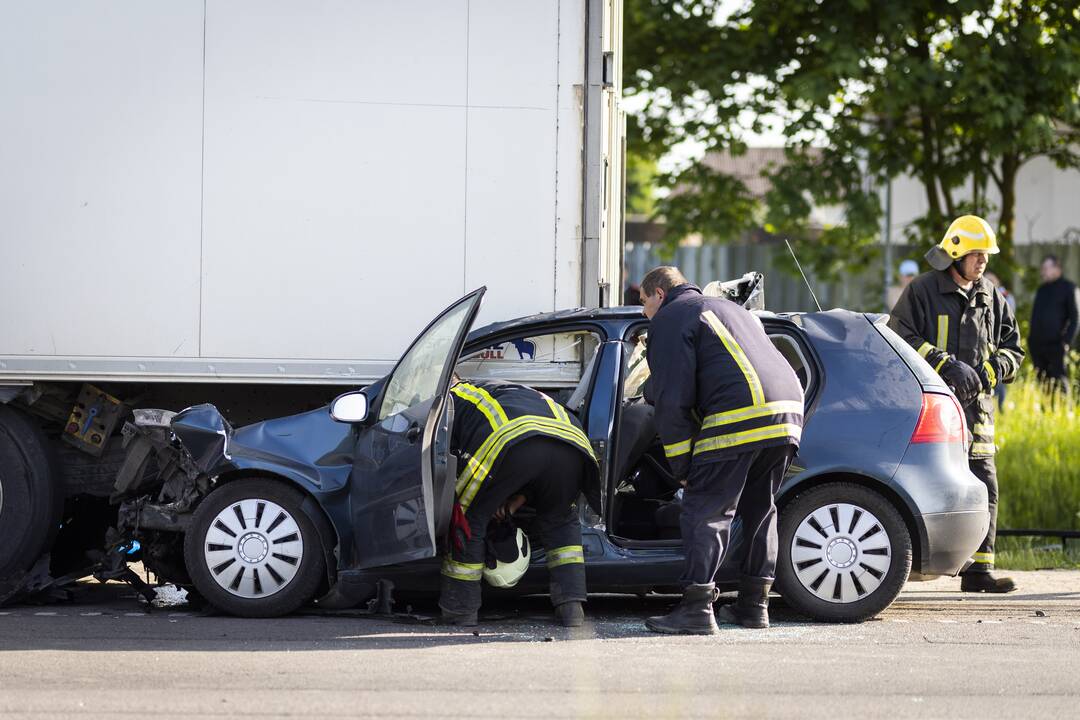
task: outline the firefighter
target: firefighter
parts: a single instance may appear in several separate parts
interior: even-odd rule
[[[803,392],[795,373],[769,340],[759,320],[749,311],[726,299],[706,297],[673,266],[653,269],[642,281],[641,295],[650,324],[647,357],[651,373],[646,396],[654,404],[656,424],[672,472],[684,487],[680,523],[685,552],[683,600],[670,614],[645,621],[651,631],[674,634],[713,634],[719,631],[714,613],[715,577],[728,546],[732,518],[739,513],[746,536],[740,561],[740,582],[737,603],[720,610],[720,621],[756,628],[768,627],[768,597],[774,577],[778,547],[775,496],[800,440],[803,416]]]
[[[552,601],[557,619],[566,627],[581,626],[586,592],[584,557],[576,502],[583,491],[592,507],[599,512],[599,469],[590,443],[576,419],[551,398],[531,388],[506,382],[459,382],[452,387],[454,414],[451,449],[459,457],[456,499],[451,522],[449,550],[442,564],[440,606],[445,623],[475,627],[481,600],[481,581],[485,567],[485,536],[491,518],[511,514],[525,500],[536,512],[535,528],[545,549]]]
[[[942,240],[925,255],[933,270],[918,276],[903,292],[887,324],[921,354],[951,388],[962,406],[973,441],[969,449],[969,469],[987,486],[990,520],[987,536],[962,575],[961,591],[1005,593],[1016,589],[1012,579],[993,576],[998,490],[994,453],[995,386],[1012,381],[1024,357],[1012,308],[983,275],[990,255],[999,252],[994,231],[983,218],[968,214],[953,221]]]

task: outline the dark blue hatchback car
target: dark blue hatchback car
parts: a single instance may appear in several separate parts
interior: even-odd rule
[[[678,523],[680,493],[668,470],[640,389],[649,372],[642,356],[649,326],[639,307],[565,311],[531,316],[470,331],[484,289],[460,299],[431,323],[382,382],[337,398],[328,408],[233,429],[212,405],[195,406],[175,415],[138,411],[138,433],[155,448],[160,471],[153,486],[140,486],[121,507],[122,530],[143,544],[145,562],[167,579],[192,588],[226,612],[248,616],[281,615],[315,599],[338,606],[370,599],[382,579],[403,590],[432,591],[438,587],[439,555],[453,500],[456,460],[447,450],[453,403],[446,401],[453,371],[466,378],[501,378],[537,386],[578,416],[600,459],[605,489],[601,516],[580,503],[589,592],[637,593],[675,589],[683,565]],[[760,310],[756,314],[805,387],[806,414],[802,445],[778,497],[780,548],[776,587],[791,607],[814,619],[844,622],[867,620],[889,606],[907,580],[956,574],[985,536],[988,522],[986,490],[966,467],[967,430],[955,398],[923,359],[885,326],[886,317],[841,311],[778,315]],[[705,289],[754,307],[761,294],[760,276],[749,274],[743,280]],[[547,584],[543,549],[534,547],[531,569],[512,592],[545,592]],[[736,583],[735,568],[724,565],[718,584]],[[528,533],[530,513],[526,505],[518,518]],[[737,520],[731,543],[741,542]]]

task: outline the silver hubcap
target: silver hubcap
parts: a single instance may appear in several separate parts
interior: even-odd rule
[[[211,523],[204,542],[204,558],[213,578],[224,589],[233,595],[245,598],[260,598],[270,596],[283,588],[295,577],[302,559],[304,547],[300,529],[292,515],[274,502],[260,499],[244,499],[222,510]]]
[[[820,599],[835,603],[850,603],[869,595],[879,587],[891,565],[891,544],[883,526],[873,514],[856,505],[841,503],[820,507],[805,517],[796,530],[791,547],[791,561],[797,577],[804,587]]]

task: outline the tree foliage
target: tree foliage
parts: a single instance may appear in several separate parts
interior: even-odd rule
[[[675,236],[695,231],[712,238],[729,238],[740,229],[761,223],[801,239],[817,272],[836,275],[846,259],[869,258],[875,250],[882,212],[877,188],[888,178],[908,173],[923,185],[929,210],[909,231],[910,237],[936,242],[951,217],[973,210],[998,223],[1006,276],[1010,270],[1018,170],[1030,159],[1045,155],[1062,167],[1079,167],[1080,10],[1069,0],[907,0],[900,2],[861,0],[755,0],[723,19],[721,0],[625,0],[625,91],[648,99],[630,127],[630,151],[655,159],[688,139],[710,150],[743,151],[746,131],[763,132],[772,122],[781,125],[788,162],[769,171],[772,187],[761,208],[737,179],[723,177],[697,162],[661,178],[670,188],[682,188],[657,204]],[[842,206],[844,226],[812,232],[807,218],[812,206]],[[993,184],[1001,206],[992,207],[986,190]]]

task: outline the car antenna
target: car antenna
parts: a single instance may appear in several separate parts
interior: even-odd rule
[[[785,237],[785,242],[789,250],[806,285],[819,312],[823,310],[804,271],[789,240]]]

